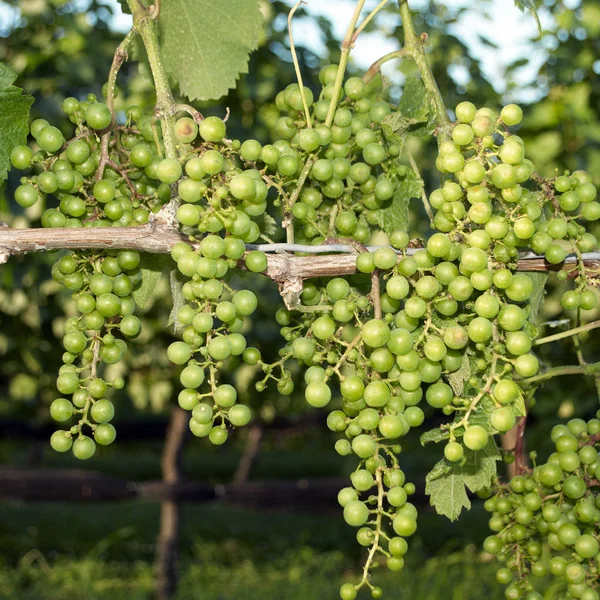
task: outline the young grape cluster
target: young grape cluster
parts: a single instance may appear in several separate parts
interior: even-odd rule
[[[508,104],[499,114],[464,101],[456,107],[457,124],[440,144],[436,163],[444,183],[430,195],[435,233],[422,243],[410,240],[406,230],[389,231],[381,212],[403,193],[402,181],[411,173],[393,136],[385,135],[393,107],[381,98],[379,87],[352,76],[339,88],[340,66],[331,64],[320,71],[321,88],[317,100],[310,89],[293,84],[277,95],[276,141],[272,144],[227,139],[225,122],[217,117],[202,118],[195,110],[174,122],[175,156],[156,121],[135,106],[127,108],[125,125],[117,124],[108,106],[90,95],[84,103],[68,97],[62,106],[77,131],[68,143],[59,130],[39,118],[30,126],[36,150],[20,145],[10,154],[14,168],[35,170],[15,191],[15,200],[25,209],[43,201],[42,224],[47,227],[118,227],[148,223],[152,214],[168,208],[189,240],[172,248],[185,302],[175,310],[178,337],[166,350],[171,363],[181,366],[179,406],[191,412],[190,430],[219,446],[228,439],[228,426],[245,426],[253,416],[249,408],[238,403],[236,389],[219,378],[233,356],[265,374],[255,387],[260,393],[272,379],[283,396],[295,390],[290,359],[304,365],[304,397],[313,408],[333,407],[327,418],[328,429],[341,435],[334,447],[341,456],[355,455],[358,465],[338,497],[347,524],[358,528],[357,539],[369,552],[361,580],[341,586],[341,600],[353,600],[364,586],[378,599],[382,590],[371,582],[371,570],[383,563],[394,572],[403,568],[408,539],[417,529],[417,509],[408,499],[415,490],[398,463],[402,437],[425,422],[425,412],[436,408],[449,418],[429,439],[445,440],[443,467],[463,466],[472,453],[496,451],[493,434],[507,432],[526,411],[527,379],[536,375],[541,365],[531,350],[536,331],[530,320],[535,285],[528,275],[517,272],[520,251],[534,250],[556,266],[574,253],[573,287],[562,294],[562,308],[590,310],[596,307],[595,280],[583,263],[582,254],[596,249],[596,238],[586,230],[586,223],[600,219],[600,207],[590,175],[582,170],[546,180],[536,174],[520,137],[510,131],[523,118],[520,107]],[[596,599],[598,540],[584,526],[597,520],[598,501],[590,498],[599,475],[594,422],[574,421],[554,435],[558,452],[547,464],[501,488],[486,506],[495,512],[490,525],[498,533],[486,541],[486,550],[509,560],[498,579],[510,584],[506,597],[536,597],[525,575],[542,570],[540,534],[556,552],[573,545],[578,556],[570,563],[552,559],[550,570],[566,577],[572,598]],[[116,438],[109,389],[123,387],[123,380],[104,381],[100,367],[123,359],[127,342],[141,332],[131,293],[142,280],[136,251],[72,253],[59,259],[52,271],[56,280],[72,291],[79,315],[66,321],[64,363],[56,384],[63,397],[53,402],[50,414],[61,423],[81,414],[77,425],[52,435],[52,447],[86,458]],[[256,274],[269,269],[265,253],[245,247],[261,238],[269,196],[283,212],[282,225],[294,241],[312,245],[347,238],[356,252],[356,275],[304,281],[300,296],[275,314],[285,342],[278,361],[268,365],[243,336],[245,318],[253,314],[259,302],[252,290],[231,288],[227,274],[241,263]],[[385,232],[390,243],[371,252],[363,245]],[[560,513],[554,522],[544,516],[544,509]]]
[[[496,556],[504,565],[496,573],[497,581],[506,586],[506,599],[541,600],[544,596],[540,591],[547,589],[549,576],[553,576],[558,591],[564,593],[561,597],[585,600],[598,600],[600,585],[600,537],[597,526],[600,519],[600,419],[596,418],[586,422],[581,419],[573,419],[566,424],[553,427],[551,437],[556,449],[545,464],[536,465],[532,472],[513,477],[508,484],[498,486],[493,496],[485,501],[485,509],[491,513],[489,526],[493,533],[484,542],[485,551]]]
[[[139,253],[131,251],[119,251],[103,255],[89,254],[66,254],[53,266],[52,275],[57,282],[72,291],[78,315],[67,319],[64,328],[63,344],[65,351],[56,384],[58,390],[64,397],[55,399],[50,406],[50,415],[58,422],[67,422],[76,415],[78,423],[66,430],[58,430],[51,437],[51,445],[57,452],[65,452],[71,449],[78,459],[89,459],[95,452],[96,444],[109,445],[116,439],[116,428],[110,423],[115,413],[114,404],[106,397],[112,389],[121,389],[125,384],[120,378],[108,383],[100,374],[101,364],[115,364],[122,359],[127,349],[126,339],[132,339],[139,335],[142,321],[134,315],[135,303],[131,295],[134,287],[140,280]],[[92,430],[93,438],[85,434],[86,426]]]
[[[478,109],[471,102],[463,102],[456,107],[457,123],[452,131],[452,140],[441,143],[436,165],[441,173],[452,174],[457,181],[448,181],[431,195],[430,202],[437,211],[434,221],[435,228],[454,237],[462,236],[469,246],[484,250],[498,263],[514,266],[520,249],[529,249],[543,256],[552,265],[561,264],[569,253],[579,257],[573,273],[577,289],[566,291],[560,302],[566,310],[596,308],[597,298],[581,258],[581,253],[597,249],[597,239],[586,228],[586,223],[600,220],[600,203],[596,202],[597,191],[588,172],[580,170],[546,180],[535,173],[533,163],[526,158],[523,140],[510,132],[510,128],[521,123],[523,112],[517,105],[504,106],[498,118],[489,108]],[[566,278],[566,270],[560,277]]]

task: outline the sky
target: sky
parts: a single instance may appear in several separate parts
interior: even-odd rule
[[[529,13],[523,14],[516,8],[511,0],[490,0],[488,11],[492,17],[490,22],[483,18],[476,8],[469,11],[453,28],[453,33],[471,47],[473,54],[482,60],[484,70],[498,91],[504,91],[505,83],[502,76],[505,66],[521,56],[528,56],[531,60],[530,67],[519,72],[520,90],[515,94],[519,97],[509,99],[529,101],[536,99],[536,88],[534,78],[538,66],[546,60],[546,53],[540,45],[532,46],[529,40],[536,35],[536,23]],[[301,18],[303,14],[326,16],[333,24],[335,33],[342,39],[348,23],[340,15],[348,16],[356,0],[308,0],[296,14],[293,31],[296,44],[310,46],[318,53],[323,46],[320,34],[315,23],[309,19]],[[362,34],[352,54],[353,59],[358,66],[366,68],[379,57],[400,47],[397,42],[374,33]],[[131,17],[121,13],[116,0],[102,0],[107,4],[116,7],[114,25],[116,29],[125,31],[130,27]],[[451,8],[478,5],[471,0],[445,0],[446,5]],[[9,16],[12,10],[6,3],[0,0],[0,24]],[[476,33],[480,32],[499,45],[498,50],[485,46]],[[379,0],[367,0],[364,14],[376,6]],[[542,24],[548,23],[549,15],[541,11]],[[291,7],[296,0],[285,0]],[[387,65],[383,70],[393,69],[393,65]],[[414,0],[413,5],[418,7],[420,0]],[[380,26],[386,25],[381,19]],[[460,78],[460,70],[455,75]]]

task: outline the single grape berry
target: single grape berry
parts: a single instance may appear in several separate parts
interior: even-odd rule
[[[92,129],[99,130],[106,129],[111,123],[112,119],[112,115],[107,105],[103,103],[96,102],[89,105],[86,111],[86,122]]]

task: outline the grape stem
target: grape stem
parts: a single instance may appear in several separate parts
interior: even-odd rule
[[[345,351],[338,361],[332,368],[333,371],[336,372],[341,382],[345,377],[341,374],[340,369],[345,362],[348,356],[355,346],[360,342],[362,338],[362,334],[360,333],[355,336],[355,337],[350,343],[347,347]]]
[[[299,7],[303,4],[307,4],[306,0],[298,0],[298,2],[293,6],[288,15],[288,34],[291,53],[299,88],[304,110],[307,128],[312,128],[312,123],[309,109],[305,94],[305,93],[301,71],[297,56],[295,45],[293,40],[292,25],[293,16]]]
[[[381,470],[379,466],[376,471],[376,483],[378,491],[377,498],[377,514],[375,523],[374,538],[366,561],[364,566],[362,579],[358,586],[360,588],[366,584],[369,585],[368,578],[370,569],[374,559],[377,550],[379,546],[379,541],[381,533],[383,510],[383,503],[384,493]]]
[[[382,319],[382,313],[380,293],[380,273],[379,269],[375,269],[371,275],[371,299],[373,303],[374,309],[374,319]]]
[[[406,146],[405,150],[411,167],[417,177],[421,182],[421,197],[425,211],[429,219],[431,228],[434,228],[434,215],[425,190],[425,185],[420,173],[418,166],[410,149]]]
[[[349,58],[350,53],[354,43],[354,35],[357,23],[363,8],[366,0],[358,0],[358,2],[349,25],[345,36],[341,46],[341,54],[328,112],[326,117],[325,124],[328,128],[332,125],[339,96],[343,84],[343,80]]]
[[[584,445],[589,446],[594,445],[599,442],[600,442],[600,433],[596,433],[591,436],[590,437],[584,444]]]
[[[522,379],[517,382],[521,385],[528,385],[542,381],[545,381],[557,376],[574,375],[585,375],[590,376],[600,373],[600,362],[590,363],[582,365],[570,365],[559,367],[555,367],[537,375],[528,378]]]
[[[292,213],[292,209],[298,198],[313,165],[316,161],[316,155],[310,155],[307,159],[302,171],[297,181],[294,190],[290,196],[288,201],[285,206],[285,213],[282,225],[286,230],[286,240],[288,244],[294,244],[294,225]]]
[[[128,49],[137,34],[135,27],[132,27],[115,51],[107,82],[106,104],[109,109],[112,116],[111,123],[107,131],[102,134],[101,141],[101,149],[98,167],[96,174],[96,180],[101,180],[106,166],[109,161],[109,144],[112,131],[116,123],[115,114],[114,103],[116,91],[116,84],[118,73],[122,65],[128,59]]]
[[[527,414],[519,419],[519,421],[516,427],[516,442],[514,451],[515,453],[515,471],[517,475],[532,471],[527,464],[527,460],[525,456],[525,432],[527,420]]]
[[[405,47],[398,50],[393,51],[383,56],[372,64],[363,76],[363,81],[367,84],[379,73],[383,64],[392,60],[399,58],[403,58],[411,56]]]
[[[425,43],[427,39],[427,34],[422,34],[420,38],[416,32],[410,8],[407,0],[398,0],[399,8],[403,24],[404,36],[404,52],[413,59],[420,73],[424,85],[434,103],[436,110],[438,124],[440,128],[440,139],[444,139],[450,131],[451,123],[443,99],[426,57],[425,48]]]
[[[486,394],[490,392],[492,385],[495,380],[498,357],[494,352],[492,359],[490,369],[490,374],[484,386],[478,394],[472,399],[468,408],[463,416],[459,421],[449,424],[449,428],[452,432],[462,426],[464,426],[468,423],[469,417]]]
[[[365,18],[359,27],[357,28],[352,37],[351,40],[353,46],[357,39],[360,34],[377,14],[385,7],[389,0],[382,0]]]
[[[575,336],[583,332],[592,330],[600,327],[600,320],[597,320],[578,327],[573,328],[563,332],[544,337],[534,341],[532,345],[537,346],[548,343],[563,339],[568,337]]]
[[[175,103],[164,65],[158,41],[155,22],[160,6],[156,7],[150,12],[140,3],[136,0],[127,0],[133,16],[134,27],[141,37],[145,47],[155,87],[156,95],[155,113],[161,122],[166,158],[177,158],[176,141],[174,129],[174,118],[170,113]]]
[[[173,116],[180,112],[187,112],[193,119],[199,125],[204,119],[203,114],[190,105],[181,103],[175,103],[168,111],[169,116]]]

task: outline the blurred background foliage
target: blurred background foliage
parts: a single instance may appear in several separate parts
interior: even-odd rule
[[[543,176],[586,167],[600,185],[600,6],[596,0],[543,1],[544,33],[530,44],[546,55],[541,64],[525,54],[506,66],[502,74],[491,77],[477,52],[460,34],[460,25],[467,13],[480,13],[480,44],[501,53],[488,34],[496,25],[486,16],[489,0],[467,5],[439,0],[423,0],[415,4],[417,29],[428,33],[431,68],[449,108],[466,98],[479,106],[499,107],[506,99],[521,101],[526,116],[519,133],[526,141],[527,153]],[[147,560],[157,524],[153,507],[132,517],[130,530],[115,516],[116,506],[96,506],[81,524],[87,543],[66,541],[57,524],[75,509],[57,507],[0,505],[0,598],[107,598],[147,598],[150,573]],[[59,109],[65,96],[100,95],[116,45],[123,36],[113,28],[116,5],[97,0],[4,0],[0,5],[10,17],[0,21],[0,60],[18,73],[17,84],[36,97],[32,117],[44,117],[71,135],[71,125]],[[318,597],[330,598],[340,563],[352,569],[356,556],[339,516],[302,525],[298,539],[288,540],[278,576],[265,570],[286,527],[259,518],[252,532],[245,531],[247,516],[221,510],[218,531],[205,526],[213,508],[193,508],[198,525],[193,534],[214,544],[185,543],[191,566],[180,591],[180,598],[194,598],[194,586],[209,579],[204,564],[215,581],[253,581],[253,569],[263,569],[263,592],[245,598],[303,598],[314,593],[299,583],[309,576],[325,591]],[[65,318],[74,311],[70,298],[50,277],[50,267],[58,258],[58,252],[14,258],[0,268],[0,417],[42,424],[48,421],[48,405],[57,394],[53,388],[62,350],[59,342]],[[295,80],[287,33],[288,2],[262,0],[265,28],[260,47],[250,58],[249,73],[241,78],[237,88],[217,102],[196,105],[206,114],[232,113],[228,125],[229,137],[270,139],[276,117],[275,94]],[[175,403],[179,384],[164,351],[172,336],[165,327],[171,306],[168,278],[164,277],[151,304],[144,311],[144,332],[132,345],[126,361],[111,376],[126,374],[130,381],[118,400],[118,419],[138,418],[140,430],[146,421],[167,414]],[[447,577],[437,588],[407,589],[401,597],[438,598],[454,589],[452,598],[500,597],[491,579],[468,572],[474,550],[455,554],[452,540],[478,541],[472,529],[478,518],[476,509],[458,528],[429,515],[434,543],[427,543],[427,524],[420,533],[424,542],[414,556],[414,565],[443,545]],[[335,455],[325,430],[306,430],[286,437],[267,433],[253,477],[269,479],[348,474],[344,460]],[[598,404],[592,380],[566,376],[539,390],[528,435],[530,445],[546,455],[549,426],[572,415],[591,416]],[[158,478],[160,442],[118,443],[89,462],[92,468],[135,479]],[[245,445],[243,431],[229,445],[216,451],[197,439],[186,448],[185,471],[191,478],[227,482]],[[282,397],[273,389],[259,396],[253,392],[254,370],[232,361],[228,376],[264,421],[308,411],[300,395]],[[339,59],[339,44],[332,21],[307,13],[321,35],[319,44],[296,38],[305,85],[317,89],[319,67]],[[275,286],[259,276],[250,276],[262,302],[249,335],[267,358],[274,358],[280,345],[278,327],[270,318],[281,302]],[[120,72],[117,110],[135,103],[149,110],[154,101],[147,67],[139,50],[135,51]],[[32,453],[31,443],[12,438],[0,442],[0,461],[10,465],[75,466],[70,458],[50,454],[43,443]],[[0,191],[0,220],[14,227],[38,226],[42,207],[23,210],[10,199],[18,181],[14,174]],[[417,439],[407,440],[407,471],[422,475],[436,459],[437,448],[420,449]],[[403,39],[394,1],[365,32],[378,31],[379,40]],[[428,142],[413,149],[429,191],[436,186],[434,143]],[[385,68],[391,98],[398,100],[405,77],[415,73],[414,65],[406,60]],[[543,348],[541,359],[549,364],[575,364],[575,349],[568,341]],[[545,322],[555,320],[560,312],[558,283],[552,282],[540,319],[541,332],[551,332]],[[46,561],[58,560],[51,592],[39,580]],[[592,333],[585,346],[590,362],[600,350],[600,339]],[[220,555],[230,542],[237,562],[226,571]],[[417,205],[411,222],[415,234],[423,234],[425,221]],[[120,558],[139,562],[126,577],[119,569]],[[439,571],[439,563],[427,563],[420,573],[426,578]],[[203,598],[239,598],[233,590],[230,595],[207,592]],[[256,533],[261,527],[276,537],[265,541]],[[261,540],[263,545],[256,554],[248,549]],[[202,564],[193,571],[198,552]],[[525,79],[530,93],[521,94]],[[323,545],[318,540],[324,535],[331,541]],[[355,60],[350,71],[360,72]],[[41,558],[29,550],[39,548]]]

